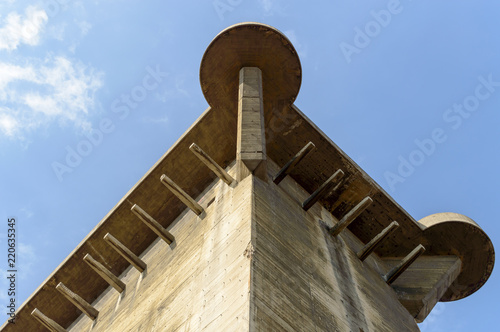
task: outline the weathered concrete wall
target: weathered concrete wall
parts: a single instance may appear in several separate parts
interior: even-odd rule
[[[208,188],[199,200],[206,212],[198,217],[188,209],[167,229],[177,238],[171,246],[158,239],[141,257],[149,266],[143,274],[131,267],[119,278],[127,284],[127,290],[120,295],[111,287],[93,304],[101,313],[95,322],[82,315],[73,325],[69,331],[104,331],[108,332],[141,331],[396,331],[418,331],[418,327],[411,316],[400,303],[395,292],[381,277],[389,268],[374,254],[361,263],[355,253],[363,244],[347,230],[335,238],[328,234],[327,228],[337,222],[328,211],[317,203],[306,213],[300,205],[310,195],[288,176],[278,185],[249,175],[233,188],[220,181]],[[268,180],[279,170],[274,163],[268,162]]]
[[[206,212],[199,217],[189,210],[179,217],[168,230],[175,236],[175,242],[169,247],[164,241],[156,240],[153,244],[141,257],[149,266],[143,274],[131,267],[119,277],[127,284],[127,289],[121,295],[111,287],[93,304],[100,312],[95,323],[82,314],[69,331],[123,332],[128,331],[240,331],[248,330],[249,311],[248,307],[250,262],[246,255],[246,250],[250,242],[250,194],[251,178],[249,177],[233,189],[220,180],[199,199]]]
[[[254,248],[251,271],[252,277],[252,286],[250,324],[252,331],[419,331],[414,320],[405,308],[399,302],[395,292],[381,277],[388,270],[382,261],[373,254],[362,263],[357,257],[356,252],[363,244],[347,230],[335,238],[329,235],[325,226],[333,226],[337,221],[318,203],[305,213],[300,204],[310,195],[288,177],[277,186],[273,182],[266,183],[254,176],[254,218],[252,238]],[[269,174],[270,179],[279,169],[275,168]]]

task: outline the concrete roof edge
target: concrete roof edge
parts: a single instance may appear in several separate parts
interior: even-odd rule
[[[60,264],[47,277],[19,307],[17,312],[21,311],[33,298],[37,296],[42,288],[56,275],[63,269],[70,259],[100,228],[105,226],[107,220],[122,204],[126,202],[129,196],[133,193],[136,188],[142,184],[145,180],[160,164],[165,158],[167,158],[171,151],[175,149],[182,140],[191,130],[195,126],[212,110],[209,106],[198,118],[176,141],[167,151],[136,183],[114,206],[101,220],[82,240]],[[0,328],[2,330],[9,324],[7,319]]]

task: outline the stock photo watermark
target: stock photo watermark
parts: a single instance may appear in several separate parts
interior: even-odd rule
[[[105,135],[110,134],[115,130],[116,126],[114,121],[111,118],[107,117],[101,119],[98,126],[90,131],[84,134],[85,138],[79,141],[74,147],[68,145],[65,147],[66,155],[63,162],[55,161],[51,163],[52,170],[61,183],[65,174],[70,173],[83,162],[84,158],[88,157],[93,151],[97,147],[103,142]],[[129,93],[124,93],[118,98],[114,99],[110,106],[111,112],[117,114],[119,120],[125,120],[129,115],[132,109],[136,109],[141,102],[145,100],[152,91],[158,88],[160,84],[169,74],[160,70],[159,65],[154,68],[147,66],[145,69],[147,73],[143,77],[141,83],[131,88]]]
[[[231,12],[244,1],[242,0],[214,0],[212,4],[218,16],[221,21],[224,20],[224,16],[226,12]]]
[[[384,173],[384,177],[391,191],[395,192],[397,184],[404,182],[414,173],[418,167],[422,166],[426,160],[432,156],[438,149],[439,144],[444,143],[448,138],[446,127],[437,127],[431,131],[429,136],[426,138],[414,140],[415,148],[410,153],[405,156],[401,155],[398,156],[398,165],[395,172],[387,171]],[[463,98],[462,103],[455,103],[443,112],[442,118],[449,128],[453,130],[458,130],[466,119],[470,118],[473,113],[477,111],[481,103],[491,97],[500,86],[500,81],[494,81],[493,74],[489,74],[487,77],[481,76],[477,78],[479,82],[476,86],[473,93]]]
[[[9,323],[15,323],[16,318],[17,306],[17,275],[18,275],[16,251],[17,247],[17,227],[15,218],[7,218],[6,222],[7,238],[7,248],[6,259],[7,267],[6,274],[5,278],[7,279],[7,288],[6,292],[7,297],[7,301],[6,305],[8,320]]]
[[[56,16],[56,15],[60,13],[60,12],[63,7],[64,6],[73,1],[74,0],[45,0],[44,3],[44,8],[50,17]]]
[[[386,5],[386,9],[374,10],[369,11],[371,19],[367,22],[362,27],[356,26],[353,29],[355,34],[351,43],[345,42],[341,42],[339,45],[341,51],[347,63],[351,63],[354,54],[360,54],[362,50],[369,46],[373,39],[379,35],[383,29],[389,26],[392,21],[393,17],[399,14],[403,11],[403,6],[399,0],[389,0]]]

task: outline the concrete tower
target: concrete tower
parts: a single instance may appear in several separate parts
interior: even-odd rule
[[[284,35],[270,26],[254,23],[233,25],[222,32],[209,44],[201,62],[200,79],[203,92],[210,106],[187,131],[123,198],[20,308],[15,324],[4,323],[2,331],[97,331],[101,332],[160,331],[418,331],[417,322],[423,321],[438,301],[455,301],[472,294],[486,282],[493,268],[494,252],[491,241],[476,223],[463,215],[448,213],[432,215],[417,222],[293,104],[301,85],[301,66],[295,49]]]

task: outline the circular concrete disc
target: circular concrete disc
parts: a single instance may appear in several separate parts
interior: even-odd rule
[[[418,222],[426,227],[423,235],[424,241],[423,245],[435,254],[444,255],[456,255],[462,260],[462,266],[460,274],[440,300],[444,302],[458,300],[467,296],[478,290],[487,280],[491,274],[493,269],[495,257],[493,245],[490,239],[480,227],[471,219],[463,215],[455,213],[438,213],[426,217],[418,221]]]
[[[233,108],[237,110],[239,78],[239,72],[242,67],[258,67],[262,70],[263,92],[264,104],[271,102],[292,104],[298,94],[301,83],[301,66],[297,53],[289,40],[278,30],[270,26],[258,23],[247,22],[234,25],[224,30],[217,35],[207,48],[202,59],[200,69],[200,82],[203,93],[207,101],[212,108]]]

